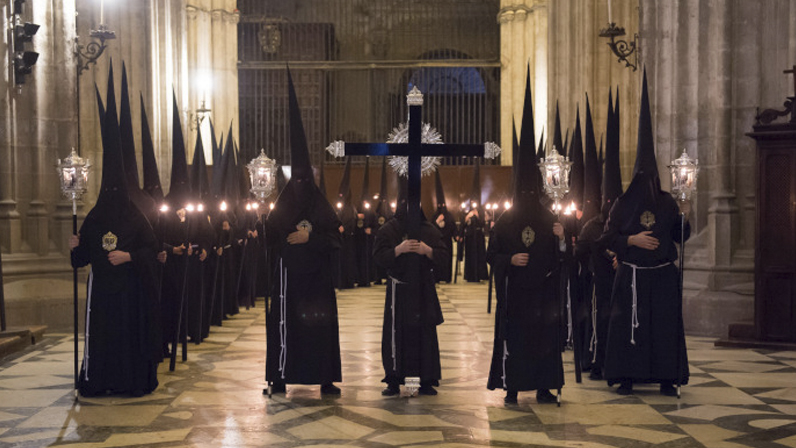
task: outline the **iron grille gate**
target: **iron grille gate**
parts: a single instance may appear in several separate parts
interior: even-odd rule
[[[388,0],[312,0],[302,2],[281,0],[238,0],[241,15],[238,44],[239,56],[240,151],[244,161],[255,157],[261,148],[280,165],[290,163],[286,65],[290,67],[300,106],[313,164],[319,164],[322,157],[329,163],[340,163],[326,156],[324,149],[333,139],[353,142],[384,141],[391,130],[406,120],[408,111],[405,101],[406,92],[415,84],[425,95],[423,120],[437,129],[445,142],[480,143],[499,139],[499,30],[496,18],[499,6],[497,0],[434,0],[399,2]],[[471,164],[470,159],[446,158],[442,164]]]

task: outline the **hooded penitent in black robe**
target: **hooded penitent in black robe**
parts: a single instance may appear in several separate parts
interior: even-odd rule
[[[347,158],[346,164],[337,199],[337,215],[343,229],[340,233],[341,239],[341,246],[338,254],[336,287],[340,289],[348,289],[353,288],[357,280],[358,274],[358,269],[357,252],[355,240],[355,233],[357,226],[357,211],[352,202],[349,183],[351,164],[351,158]]]
[[[552,232],[557,217],[539,203],[540,174],[536,166],[533,133],[532,110],[530,104],[530,83],[527,81],[522,133],[527,139],[521,139],[514,167],[514,190],[512,207],[503,213],[495,224],[489,244],[487,258],[492,267],[497,299],[493,353],[487,387],[491,389],[503,388],[510,392],[533,390],[542,391],[561,388],[564,383],[560,336],[561,314],[559,291],[562,259],[567,246]],[[527,266],[512,265],[512,256],[522,253],[528,254]]]
[[[376,223],[377,218],[372,206],[372,200],[369,190],[369,163],[370,157],[367,157],[364,171],[364,175],[362,189],[357,216],[356,226],[354,230],[354,241],[356,250],[357,268],[357,285],[361,287],[369,287],[375,276],[375,266],[372,254]]]
[[[439,171],[436,171],[436,181],[437,209],[431,221],[432,225],[441,233],[441,241],[445,248],[449,258],[444,260],[440,259],[436,271],[436,282],[443,281],[447,283],[452,283],[452,265],[453,241],[456,237],[457,233],[456,223],[454,218],[447,208],[440,178]]]
[[[548,211],[540,207],[531,212],[521,210],[515,205],[505,212],[497,222],[489,245],[488,258],[494,272],[497,299],[495,333],[492,362],[487,387],[519,391],[560,388],[564,383],[558,331],[561,321],[558,293],[561,258],[559,240],[552,231],[556,218]],[[511,257],[518,253],[529,253],[529,263],[523,267],[511,265]]]
[[[472,209],[465,218],[462,224],[463,251],[464,261],[464,279],[469,282],[478,282],[489,278],[486,259],[485,226],[484,212],[480,202],[481,194],[479,175],[480,169],[480,159],[476,159],[473,181],[473,187],[471,197],[471,201],[475,203]]]
[[[646,78],[645,74],[643,83],[636,164],[633,179],[626,192],[618,198],[611,210],[600,242],[617,254],[618,264],[613,289],[604,368],[604,376],[609,385],[626,381],[672,383],[679,379],[680,384],[687,384],[689,375],[680,302],[679,275],[675,262],[678,256],[675,244],[690,236],[690,225],[681,226],[681,218],[677,204],[670,194],[661,190],[655,159]],[[648,230],[660,243],[655,250],[647,250],[628,243],[628,238]]]
[[[437,386],[441,377],[440,358],[436,327],[444,321],[435,286],[435,271],[440,260],[449,260],[449,256],[438,231],[428,222],[421,222],[419,239],[433,249],[433,260],[420,254],[405,253],[396,257],[394,249],[406,239],[406,219],[399,214],[379,228],[375,239],[374,256],[378,264],[385,268],[388,273],[382,339],[382,361],[385,372],[383,381],[394,387],[403,383],[406,377],[419,377],[423,386]]]
[[[315,184],[305,137],[291,77],[288,71],[291,141],[292,176],[278,198],[266,221],[267,229],[266,233],[273,272],[271,305],[266,311],[267,350],[266,359],[266,380],[275,384],[276,391],[286,384],[318,384],[325,385],[341,381],[341,358],[339,344],[339,331],[332,261],[340,246],[339,222],[334,210]],[[288,236],[301,228],[309,233],[307,243],[288,244]]]
[[[109,78],[108,110],[101,119],[103,147],[103,176],[100,194],[94,207],[88,214],[79,231],[79,243],[70,254],[73,267],[91,266],[88,283],[84,356],[78,384],[81,395],[91,396],[109,392],[139,396],[152,392],[157,386],[157,365],[161,359],[159,333],[157,329],[157,293],[155,283],[157,242],[149,222],[130,200],[125,182],[111,71]],[[128,252],[132,261],[113,266],[108,259],[110,253],[115,251]]]

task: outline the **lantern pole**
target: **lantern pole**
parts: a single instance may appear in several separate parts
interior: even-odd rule
[[[72,147],[70,155],[62,160],[58,160],[57,167],[62,193],[72,201],[72,235],[77,236],[77,201],[86,192],[89,170],[91,166],[89,160],[80,157]],[[78,268],[73,265],[73,322],[74,364],[73,362],[75,400],[78,399],[79,370],[78,365],[78,331],[79,327],[78,304]]]
[[[697,177],[699,169],[698,163],[698,159],[690,159],[685,148],[680,158],[676,159],[668,166],[672,180],[672,194],[680,203],[690,201],[691,197],[696,190],[697,182]],[[682,308],[684,285],[685,223],[685,214],[680,210],[681,226],[681,232],[679,262],[679,299],[677,302],[677,336],[678,340],[677,345],[677,373],[676,384],[677,398],[680,399],[681,395],[681,379],[682,373],[681,346],[679,342],[679,336],[683,331]]]

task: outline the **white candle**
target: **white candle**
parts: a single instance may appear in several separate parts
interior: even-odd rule
[[[611,0],[608,0],[608,20],[609,24],[613,23],[611,9]]]
[[[100,24],[104,24],[104,0],[100,0]],[[610,0],[609,3],[610,5]],[[610,11],[610,6],[609,9]]]

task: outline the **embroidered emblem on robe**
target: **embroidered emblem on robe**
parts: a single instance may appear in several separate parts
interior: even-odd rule
[[[364,224],[364,221],[362,219],[358,219],[357,222],[357,227],[359,228],[363,228]]]
[[[298,223],[297,227],[302,230],[305,230],[310,233],[312,232],[313,228],[312,224],[307,220],[303,220]]]
[[[112,233],[113,232],[109,232],[102,236],[102,248],[109,252],[115,250],[117,245],[118,240],[117,236]]]
[[[641,214],[640,221],[641,225],[648,230],[652,228],[656,222],[655,220],[655,216],[651,211],[646,211]]]
[[[535,239],[535,231],[529,226],[525,226],[527,227],[523,229],[522,234],[522,241],[526,247],[528,247],[534,243]]]
[[[380,226],[384,224],[386,221],[385,217],[381,216],[378,219],[378,223]]]

